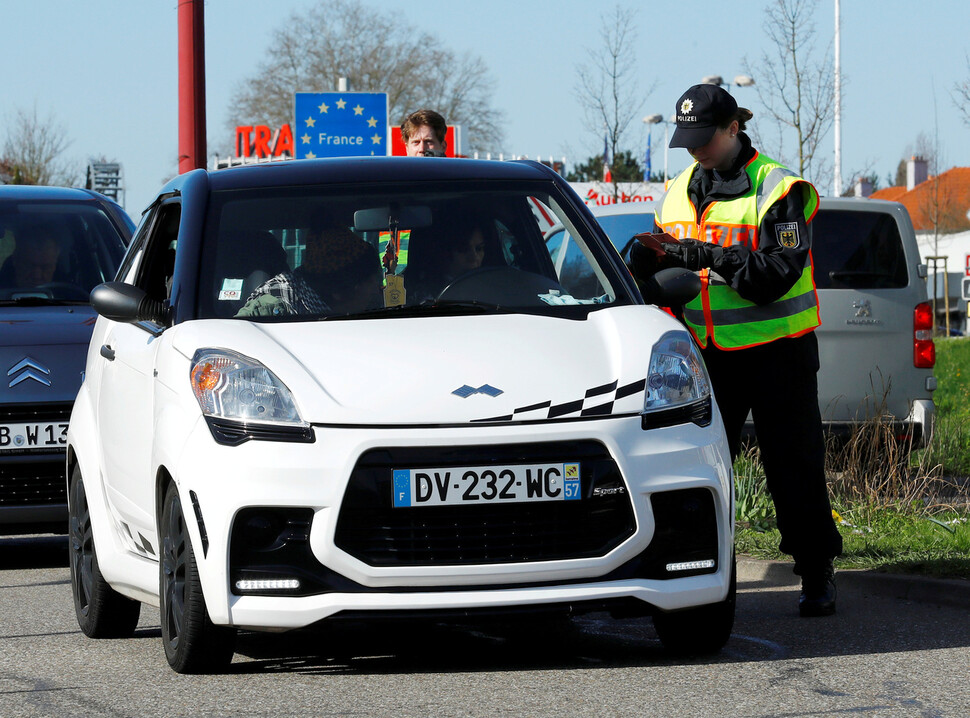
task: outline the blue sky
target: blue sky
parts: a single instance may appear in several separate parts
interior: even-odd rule
[[[124,164],[127,209],[135,218],[177,166],[177,0],[0,0],[0,25],[5,29],[3,79],[0,83],[0,139],[14,110],[36,107],[40,117],[52,116],[66,127],[71,144],[66,154],[83,170],[88,157],[104,155]],[[968,79],[970,4],[963,0],[932,0],[924,2],[842,0],[842,64],[843,68],[842,169],[846,181],[855,170],[876,171],[882,186],[920,134],[939,138],[943,168],[970,165],[970,128],[960,120],[950,96],[953,85]],[[368,6],[397,12],[456,51],[469,51],[484,58],[496,82],[493,103],[506,114],[505,152],[578,162],[602,151],[602,134],[588,130],[575,96],[576,66],[596,41],[602,17],[615,3],[568,0],[503,0],[418,3],[395,0],[363,0]],[[737,2],[648,2],[637,2],[638,66],[644,96],[640,114],[671,113],[680,92],[710,73],[732,78],[741,73],[745,56],[755,65],[768,44],[761,27],[768,0]],[[227,107],[234,90],[255,71],[264,56],[273,30],[287,21],[291,12],[318,3],[314,0],[206,0],[207,119],[210,152],[231,146],[234,137],[227,125]],[[827,44],[834,32],[834,0],[819,1],[815,25],[819,44]],[[763,117],[753,88],[733,88],[739,103],[755,111],[755,125]],[[646,125],[631,128],[629,148],[641,154],[646,145]],[[689,164],[687,151],[674,148],[668,156],[671,174]],[[653,131],[654,170],[663,169],[662,130]],[[831,152],[831,135],[824,146]]]

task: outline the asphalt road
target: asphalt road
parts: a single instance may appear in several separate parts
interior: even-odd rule
[[[144,607],[140,626],[133,639],[93,641],[80,634],[73,614],[65,538],[0,538],[0,716],[281,716],[813,716],[846,714],[870,716],[970,716],[970,606],[900,599],[883,584],[846,579],[840,583],[839,615],[823,619],[798,619],[796,609],[797,588],[776,565],[763,577],[749,567],[740,573],[738,615],[734,634],[722,654],[710,659],[673,660],[664,653],[648,620],[613,620],[601,613],[563,623],[509,626],[385,626],[341,625],[314,632],[241,636],[230,673],[217,676],[179,676],[168,669],[160,643],[157,610]]]

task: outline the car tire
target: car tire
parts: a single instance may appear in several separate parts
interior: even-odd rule
[[[691,656],[708,655],[720,651],[729,639],[734,624],[736,596],[737,575],[736,562],[732,556],[732,570],[728,594],[725,600],[721,602],[684,610],[666,613],[658,612],[653,617],[654,627],[665,649],[676,656]]]
[[[141,604],[120,594],[112,589],[101,574],[94,542],[91,519],[83,481],[79,466],[72,469],[69,485],[69,542],[71,579],[74,607],[79,626],[84,634],[91,638],[120,638],[132,636],[138,623]]]
[[[172,669],[179,673],[212,673],[225,669],[231,662],[234,651],[235,629],[213,625],[209,616],[178,490],[174,484],[170,484],[165,494],[159,532],[161,537],[160,578],[160,614],[162,637],[166,658]]]

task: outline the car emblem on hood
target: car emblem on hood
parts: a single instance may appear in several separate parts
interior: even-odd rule
[[[485,394],[492,397],[496,397],[504,392],[501,390],[486,384],[476,388],[470,386],[466,384],[450,393],[463,398],[467,398],[475,394],[480,393]]]
[[[9,369],[7,373],[8,377],[16,375],[7,385],[11,388],[29,379],[36,381],[44,386],[51,387],[51,382],[48,376],[52,373],[47,367],[29,357],[25,358]]]

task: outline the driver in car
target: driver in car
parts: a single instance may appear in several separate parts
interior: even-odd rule
[[[13,287],[35,287],[50,283],[54,280],[60,249],[56,239],[51,232],[42,230],[30,237],[18,236],[14,250],[0,268],[0,286]]]
[[[486,244],[485,240],[484,223],[477,218],[465,216],[453,224],[438,246],[434,247],[435,253],[429,266],[420,269],[416,267],[415,275],[406,277],[411,297],[418,302],[434,298],[456,278],[481,267],[483,262]]]
[[[302,265],[293,271],[287,270],[272,277],[254,290],[243,307],[237,312],[236,317],[255,317],[297,315],[351,314],[382,306],[380,264],[376,250],[369,244],[346,228],[332,225],[322,227],[316,223],[316,228],[308,231]]]

